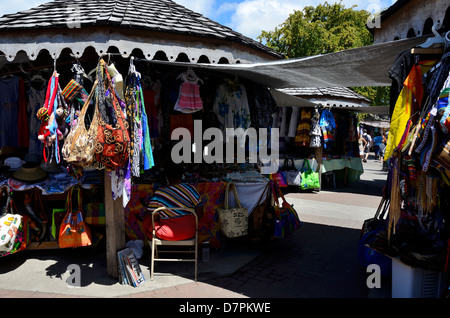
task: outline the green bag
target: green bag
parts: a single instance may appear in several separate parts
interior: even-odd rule
[[[301,178],[301,184],[300,186],[302,190],[313,189],[320,189],[319,173],[312,170],[310,166],[309,161],[308,159],[305,159],[303,164]],[[305,162],[307,164],[307,168],[305,171]]]
[[[52,212],[52,221],[51,232],[52,236],[56,239],[58,239],[58,237],[59,233],[58,233],[60,225],[67,211],[65,208],[54,208]]]

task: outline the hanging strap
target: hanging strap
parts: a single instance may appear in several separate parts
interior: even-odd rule
[[[237,192],[237,190],[235,184],[232,182],[228,182],[230,183],[227,183],[225,191],[225,198],[224,202],[225,208],[226,209],[228,210],[229,206],[229,188],[232,187],[235,200],[236,204],[239,208],[242,208]]]

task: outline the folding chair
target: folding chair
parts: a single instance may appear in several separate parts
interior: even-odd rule
[[[151,280],[153,280],[154,272],[154,264],[156,261],[177,262],[194,262],[195,268],[195,276],[194,280],[197,281],[198,255],[198,217],[194,209],[190,208],[174,208],[162,207],[157,209],[152,212],[152,241],[148,243],[151,247]],[[163,210],[180,210],[187,211],[191,213],[195,216],[195,236],[191,239],[172,241],[161,239],[156,236],[155,221],[155,215]],[[160,258],[159,255],[161,253],[167,253],[194,254],[194,258]],[[158,250],[158,246],[171,247],[171,246],[186,247],[189,249],[185,250]],[[192,252],[192,247],[194,248]]]

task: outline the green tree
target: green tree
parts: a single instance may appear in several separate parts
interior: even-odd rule
[[[355,10],[356,5],[350,8],[346,8],[341,2],[332,4],[326,2],[315,7],[311,6],[306,6],[302,11],[296,10],[278,27],[273,31],[262,31],[258,39],[266,45],[274,50],[283,54],[289,59],[336,52],[348,49],[366,46],[373,44],[373,37],[366,26],[370,13],[364,10]],[[389,101],[389,90],[385,87],[363,87],[361,88],[351,88],[356,92],[371,99],[373,105],[388,105]]]
[[[262,31],[262,34],[257,38],[261,41],[264,41],[267,46],[283,54],[288,58],[304,57],[313,55],[330,53],[352,48],[373,44],[373,37],[366,26],[367,20],[371,13],[364,10],[357,11],[352,8],[346,8],[341,2],[332,4],[326,2],[315,7],[307,6],[301,11],[297,10],[287,18],[288,19],[273,31]]]

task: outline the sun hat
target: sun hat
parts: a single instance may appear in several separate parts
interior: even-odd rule
[[[40,168],[38,164],[32,163],[24,163],[21,168],[15,172],[14,172],[12,177],[20,181],[29,182],[34,182],[41,181],[47,178],[48,174]]]
[[[20,169],[20,167],[26,162],[21,159],[17,157],[9,157],[4,160],[4,165],[10,167],[10,171],[14,171]]]

